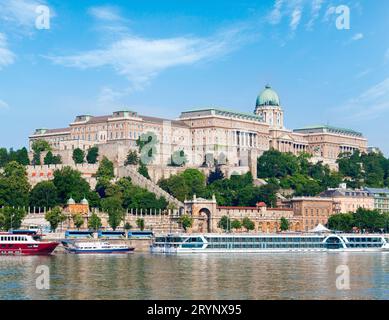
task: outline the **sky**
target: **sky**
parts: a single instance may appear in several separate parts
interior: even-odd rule
[[[389,35],[389,0],[244,0],[240,1],[166,0],[79,1],[75,0],[0,0],[0,147],[17,148],[28,145],[28,137],[37,128],[50,128],[65,127],[79,114],[101,115],[124,109],[136,111],[141,114],[176,119],[182,111],[206,107],[214,107],[253,113],[257,96],[268,83],[278,92],[285,115],[285,126],[290,129],[319,124],[327,124],[361,131],[369,140],[369,145],[378,147],[389,156]]]

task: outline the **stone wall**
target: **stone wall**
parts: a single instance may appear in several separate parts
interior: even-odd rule
[[[59,170],[67,166],[71,167],[72,169],[80,171],[83,178],[88,181],[92,188],[94,188],[96,184],[96,179],[92,176],[98,171],[98,164],[77,164],[79,165],[74,164],[67,165],[64,164],[54,165],[27,166],[26,169],[29,182],[33,187],[38,183],[43,181],[52,180],[53,176],[55,170]]]

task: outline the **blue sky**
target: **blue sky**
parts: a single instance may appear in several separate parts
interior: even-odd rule
[[[132,0],[122,1],[0,0],[0,146],[20,148],[27,145],[29,135],[37,128],[65,127],[79,114],[107,114],[119,109],[131,109],[142,114],[176,118],[184,110],[212,106],[247,112],[253,112],[257,95],[268,82],[279,93],[285,112],[286,126],[291,129],[312,124],[327,124],[355,129],[363,132],[371,145],[378,146],[388,155],[389,115],[389,1],[385,0],[338,0],[189,1],[164,1]],[[50,29],[36,29],[35,22],[38,14],[34,11],[39,4],[50,7]],[[345,4],[350,10],[350,29],[340,31],[336,26],[338,15],[333,9]]]

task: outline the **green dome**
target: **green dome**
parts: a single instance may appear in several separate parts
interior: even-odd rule
[[[257,107],[266,106],[280,106],[280,101],[277,93],[268,85],[266,85],[265,89],[259,94],[257,98],[256,105]]]

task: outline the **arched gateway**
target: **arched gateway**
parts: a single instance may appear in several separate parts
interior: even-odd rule
[[[193,198],[194,199],[184,202],[185,206],[185,212],[193,217],[193,224],[192,229],[196,232],[205,233],[209,232],[210,233],[215,232],[217,227],[217,222],[214,221],[214,216],[216,212],[217,206],[216,198],[214,197],[210,200],[205,199],[201,198],[197,198],[195,194]]]
[[[216,198],[213,195],[212,201],[194,196],[192,200],[187,200],[184,202],[185,206],[185,213],[189,215],[193,218],[193,224],[190,232],[208,233],[223,232],[217,225],[223,216],[229,217],[231,221],[236,219],[241,221],[247,217],[254,223],[254,228],[255,232],[272,233],[280,231],[281,217],[288,219],[291,231],[299,231],[302,222],[301,217],[294,217],[293,209],[284,208],[280,209],[274,208],[268,208],[262,203],[258,203],[256,207],[235,207],[217,206]],[[237,231],[245,231],[244,227],[243,229]]]

